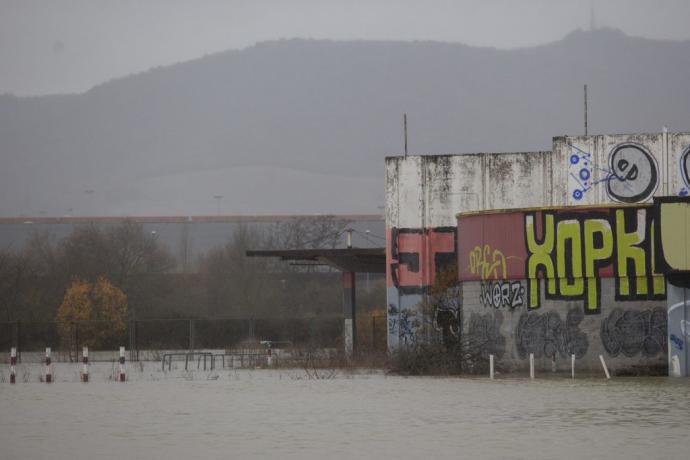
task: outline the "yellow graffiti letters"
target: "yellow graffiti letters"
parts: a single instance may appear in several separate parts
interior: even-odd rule
[[[613,255],[613,238],[611,226],[607,220],[603,219],[588,219],[584,221],[584,246],[585,272],[587,287],[587,295],[585,299],[585,310],[597,311],[599,308],[599,287],[600,283],[598,269]]]
[[[578,296],[584,294],[584,285],[582,277],[582,244],[580,232],[580,223],[576,220],[564,220],[557,223],[557,238],[556,251],[557,271],[560,292],[565,296]],[[566,245],[569,241],[569,247]]]
[[[469,269],[471,273],[479,275],[482,280],[492,279],[502,279],[506,278],[506,258],[500,250],[496,249],[492,251],[490,245],[484,245],[483,247],[477,246],[469,253]]]
[[[641,295],[647,294],[648,290],[647,285],[646,278],[638,278],[645,273],[645,251],[640,245],[645,241],[645,210],[641,210],[637,212],[638,222],[637,228],[631,232],[626,232],[625,223],[625,215],[624,210],[619,209],[615,211],[616,233],[617,262],[619,281],[619,294],[623,296],[630,296],[630,278],[636,277],[635,288],[636,294]],[[634,268],[633,273],[628,273],[628,262],[631,261]]]
[[[542,267],[545,272],[545,277],[547,280],[547,291],[551,294],[555,294],[556,290],[554,267],[553,261],[551,257],[554,247],[555,238],[554,235],[554,216],[550,214],[545,215],[545,224],[543,230],[544,235],[542,244],[537,243],[534,215],[528,213],[525,217],[525,228],[527,248],[529,253],[527,263],[528,271],[529,299],[529,308],[537,308],[539,305],[539,281],[537,275],[538,268]]]

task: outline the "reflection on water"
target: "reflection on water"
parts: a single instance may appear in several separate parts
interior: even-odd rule
[[[207,380],[208,374],[166,375],[158,380],[132,378],[128,383],[97,381],[92,383],[60,382],[50,385],[34,383],[0,384],[0,458],[37,459],[138,458],[182,459],[213,458],[329,458],[688,458],[690,447],[690,379],[645,378],[621,378],[610,381],[553,379],[532,381],[517,379],[402,378],[378,374],[340,375],[330,380],[308,380],[301,370],[225,371],[217,372],[218,380]]]

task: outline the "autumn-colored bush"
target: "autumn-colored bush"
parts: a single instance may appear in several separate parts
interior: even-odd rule
[[[75,279],[67,290],[57,313],[58,331],[62,346],[69,350],[74,350],[79,346],[98,347],[109,343],[114,338],[120,337],[126,329],[127,313],[127,297],[119,288],[115,286],[105,277],[99,277],[92,283],[79,279]]]

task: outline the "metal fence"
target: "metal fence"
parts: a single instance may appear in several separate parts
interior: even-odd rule
[[[150,350],[192,350],[215,349],[228,350],[240,348],[260,347],[261,340],[284,343],[296,348],[342,348],[343,319],[338,317],[315,318],[228,319],[224,318],[194,319],[180,319],[162,318],[137,320],[118,325],[104,321],[79,321],[66,323],[54,321],[24,321],[0,322],[0,362],[4,360],[12,347],[16,347],[21,360],[21,352],[37,357],[49,346],[61,359],[78,361],[83,345],[96,352],[117,350],[121,346],[126,346],[131,360],[139,360],[139,352]],[[381,315],[362,315],[357,318],[357,345],[360,352],[377,351],[382,352],[386,350],[386,317]]]
[[[138,359],[140,350],[176,350],[229,349],[257,345],[262,340],[289,343],[297,347],[332,348],[338,347],[341,342],[343,319],[333,318],[298,319],[294,318],[256,319],[169,319],[165,318],[137,320],[118,325],[104,321],[79,321],[67,323],[54,321],[26,321],[0,322],[0,352],[7,356],[11,347],[16,347],[20,357],[22,353],[43,352],[47,346],[66,359],[78,359],[83,345],[94,351],[106,351],[117,350],[119,346],[126,346],[130,353],[130,359]]]

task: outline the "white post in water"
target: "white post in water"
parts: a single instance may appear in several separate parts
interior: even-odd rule
[[[51,364],[51,357],[50,359],[51,352],[51,348],[47,346],[46,350],[45,359],[45,379],[46,383],[51,383],[52,381]]]
[[[492,354],[489,355],[490,374],[490,379],[494,379],[494,355]]]
[[[534,363],[534,354],[532,353],[531,352],[529,356],[530,372],[530,378],[533,379],[535,378]]]
[[[610,375],[603,357],[603,355],[599,355],[600,360],[606,375],[606,379],[610,379]]]
[[[16,370],[15,365],[16,367],[17,359],[16,348],[12,347],[11,349],[10,358],[10,383],[15,385],[16,381]]]
[[[88,356],[88,347],[83,347],[83,356],[82,360],[83,364],[82,377],[82,382],[88,382],[89,380]]]
[[[126,378],[125,371],[125,347],[121,346],[120,348],[119,367],[119,381],[121,382],[125,382]]]
[[[575,377],[575,354],[571,354],[571,378],[574,379]]]

